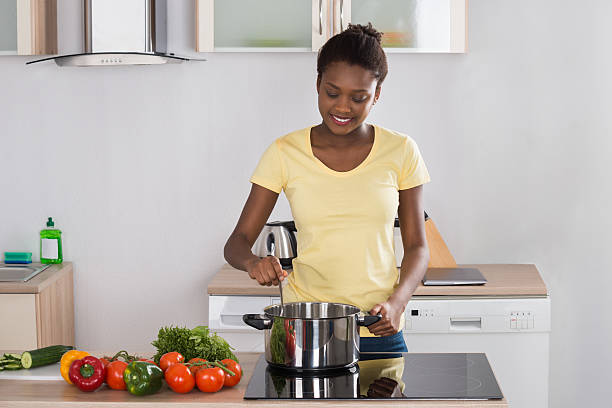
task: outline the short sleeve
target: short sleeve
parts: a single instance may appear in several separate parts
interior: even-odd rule
[[[399,190],[403,190],[412,188],[426,183],[430,181],[430,177],[417,145],[411,138],[407,137],[405,142],[404,151],[404,156],[400,176],[398,182],[398,186]]]
[[[250,179],[251,182],[258,185],[275,192],[280,193],[285,185],[285,180],[278,142],[276,141],[266,149],[259,162]]]

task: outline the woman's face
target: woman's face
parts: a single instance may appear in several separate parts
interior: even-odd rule
[[[330,64],[317,80],[318,104],[320,113],[324,123],[333,134],[340,135],[346,135],[359,128],[366,119],[373,105],[378,99],[380,92],[380,88],[377,89],[377,81],[372,72],[358,65],[350,65],[345,62],[335,62]]]

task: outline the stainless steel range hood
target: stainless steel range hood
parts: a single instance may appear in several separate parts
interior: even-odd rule
[[[179,57],[167,52],[167,32],[166,28],[167,0],[83,0],[84,22],[84,53],[79,54],[63,55],[28,62],[28,64],[51,60],[55,61],[58,66],[95,66],[179,63],[190,59],[183,57]]]

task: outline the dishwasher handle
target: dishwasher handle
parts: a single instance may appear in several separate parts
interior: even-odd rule
[[[450,317],[450,330],[463,331],[480,331],[482,328],[482,317]]]

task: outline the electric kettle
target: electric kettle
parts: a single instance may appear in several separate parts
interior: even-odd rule
[[[283,269],[292,269],[292,259],[297,256],[297,242],[295,234],[296,230],[294,221],[275,221],[266,223],[253,246],[253,252],[255,255],[264,258],[272,253],[279,259]]]

